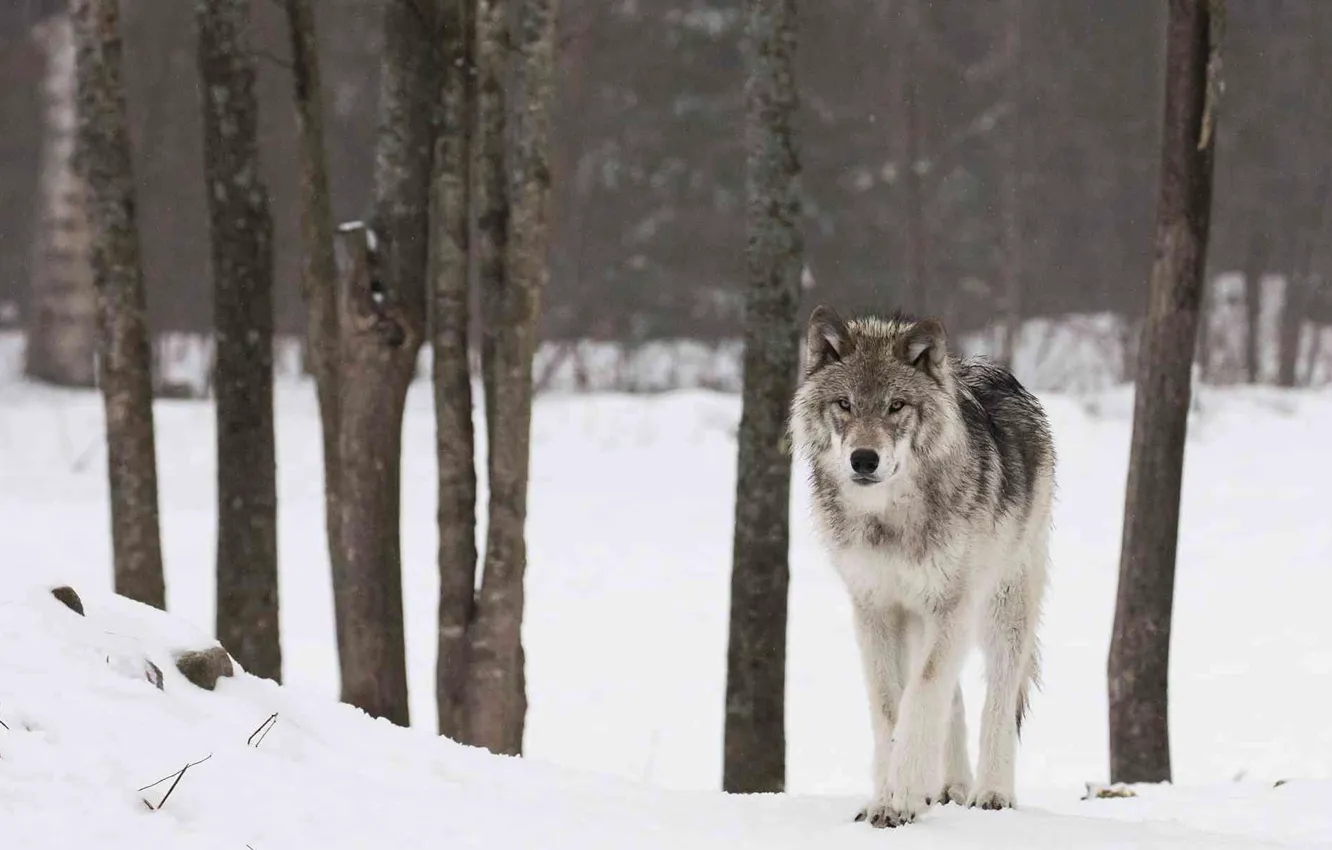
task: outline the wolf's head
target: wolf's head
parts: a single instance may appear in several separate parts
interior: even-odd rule
[[[915,466],[942,449],[959,432],[952,363],[948,356],[944,327],[935,319],[916,320],[900,315],[889,318],[867,317],[843,321],[832,309],[819,305],[810,316],[807,332],[805,377],[793,400],[790,424],[795,445],[828,483],[843,491],[873,488],[910,477]]]

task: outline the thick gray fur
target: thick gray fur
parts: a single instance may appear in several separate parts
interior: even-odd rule
[[[849,591],[870,705],[875,747],[873,795],[858,817],[881,827],[911,822],[933,802],[956,802],[993,810],[1013,806],[1016,750],[1028,692],[1038,677],[1037,629],[1046,581],[1055,456],[1048,420],[1037,399],[1008,371],[980,360],[957,358],[948,352],[945,330],[937,320],[867,316],[844,321],[828,307],[818,307],[809,321],[804,378],[792,402],[790,426],[794,447],[810,469],[818,535]],[[966,725],[958,679],[965,655],[977,643],[985,656],[987,684],[975,783],[966,750]]]

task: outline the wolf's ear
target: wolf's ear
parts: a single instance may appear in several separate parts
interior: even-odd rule
[[[807,332],[807,346],[806,373],[811,374],[829,363],[840,361],[850,354],[852,347],[852,339],[847,325],[833,309],[819,304],[810,315]]]
[[[902,345],[902,354],[907,363],[917,368],[931,373],[943,362],[946,355],[946,333],[941,322],[936,319],[930,318],[916,323],[907,334]]]

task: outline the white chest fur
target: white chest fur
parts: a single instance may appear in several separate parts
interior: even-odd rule
[[[873,607],[882,607],[895,604],[911,610],[920,610],[932,600],[938,599],[946,590],[947,574],[935,563],[918,561],[906,557],[888,548],[858,544],[835,549],[832,553],[833,564],[854,598]]]

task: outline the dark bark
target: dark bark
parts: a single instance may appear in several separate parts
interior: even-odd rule
[[[1191,365],[1197,334],[1211,211],[1216,113],[1215,63],[1219,46],[1219,20],[1210,13],[1217,0],[1171,0],[1169,8],[1161,172],[1148,312],[1141,337],[1116,610],[1108,667],[1111,781],[1118,782],[1158,782],[1171,780],[1168,728],[1168,670],[1181,481],[1191,387]]]
[[[375,171],[376,200],[371,229],[354,229],[346,234],[350,260],[340,312],[341,375],[339,405],[341,543],[344,557],[345,651],[341,658],[342,699],[374,716],[408,726],[400,544],[400,482],[402,421],[405,402],[425,331],[432,132],[432,25],[421,17],[421,8],[409,0],[393,0],[385,5],[381,100]]]
[[[1290,388],[1297,386],[1301,335],[1306,317],[1306,294],[1311,287],[1308,274],[1287,273],[1278,333],[1277,385]]]
[[[301,291],[306,310],[305,362],[315,382],[321,421],[324,476],[325,526],[331,570],[339,656],[345,653],[347,629],[343,619],[347,609],[345,567],[340,539],[339,414],[338,400],[339,356],[337,279],[322,97],[323,88],[315,19],[310,0],[286,0],[299,145],[301,230],[302,240]]]
[[[1001,305],[1002,341],[997,359],[1006,366],[1012,367],[1019,340],[1022,323],[1022,288],[1023,270],[1021,214],[1021,190],[1023,165],[1021,141],[1024,127],[1021,105],[1023,94],[1022,53],[1021,48],[1023,0],[1005,0],[1004,51],[1008,67],[1005,73],[1005,97],[1008,108],[1005,125],[1000,131],[1001,157],[1001,206],[1003,257],[1001,266],[1002,286]]]
[[[91,239],[91,261],[97,301],[99,379],[106,418],[115,592],[165,610],[165,586],[161,551],[149,345],[124,86],[118,1],[114,0],[76,0],[70,5],[75,28],[77,101],[76,168],[86,188]]]
[[[1245,325],[1244,365],[1246,382],[1253,384],[1259,383],[1262,375],[1261,354],[1261,320],[1264,298],[1263,278],[1267,271],[1271,255],[1269,238],[1261,226],[1254,226],[1250,229],[1243,267],[1244,289]]]
[[[795,0],[748,0],[746,30],[747,274],[743,400],[738,442],[724,742],[723,789],[728,792],[778,792],[785,784],[785,682],[791,457],[785,446],[785,424],[797,371],[799,284],[803,261],[798,157],[794,133],[797,93],[793,70],[796,41]]]
[[[273,282],[272,223],[267,192],[260,175],[254,58],[249,42],[250,0],[201,0],[196,4],[206,192],[208,206],[214,298],[218,509],[216,630],[223,647],[251,674],[281,681],[277,553],[276,486],[273,408]]]
[[[470,145],[475,117],[475,68],[473,50],[476,16],[476,0],[438,0],[441,52],[438,74],[439,90],[435,116],[432,230],[432,348],[436,420],[437,424],[439,568],[440,579],[436,690],[439,734],[459,739],[462,722],[461,712],[467,669],[467,632],[474,611],[477,550],[475,537],[477,486],[468,339],[469,321],[469,254],[471,211]]]
[[[526,712],[524,654],[521,638],[526,560],[525,533],[533,392],[532,375],[541,295],[548,279],[551,181],[549,121],[554,65],[556,0],[525,0],[518,11],[522,98],[516,112],[519,122],[511,167],[515,178],[504,274],[483,277],[486,331],[483,366],[487,399],[489,508],[484,571],[468,648],[469,660],[466,705],[468,742],[500,753],[521,754]],[[502,100],[496,96],[504,57],[503,5],[496,2],[488,8],[480,44],[483,182],[486,187],[485,216],[493,214],[498,200],[491,194],[503,176],[491,170],[504,159],[496,149],[502,145]]]

